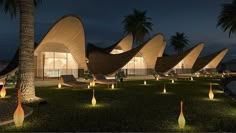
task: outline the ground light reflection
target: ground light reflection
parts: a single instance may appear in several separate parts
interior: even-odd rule
[[[214,93],[223,94],[225,92],[222,90],[214,90]]]
[[[7,95],[4,97],[0,97],[0,99],[8,99],[12,97],[8,95]]]
[[[116,88],[116,87],[113,89],[109,88],[103,89],[106,90],[111,91],[115,91],[122,90],[122,88]]]
[[[107,108],[111,105],[110,104],[104,103],[98,103],[94,106],[91,104],[82,104],[77,106],[77,107],[91,109],[95,109],[98,108],[96,109],[103,108]]]
[[[200,98],[201,100],[211,102],[223,102],[223,100],[218,98],[215,98],[211,100],[210,101],[209,97],[203,97],[205,98]]]
[[[28,129],[32,128],[32,126],[35,126],[35,122],[34,124],[31,122],[29,122],[26,120],[21,127],[16,127],[13,123],[8,126],[4,127],[8,129],[7,130],[11,132],[12,131],[16,132],[23,131],[27,130]]]
[[[192,132],[196,130],[193,126],[186,125],[184,129],[180,129],[178,124],[174,125],[171,126],[172,131],[177,132]]]

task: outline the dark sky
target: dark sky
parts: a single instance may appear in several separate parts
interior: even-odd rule
[[[153,30],[150,35],[151,36],[156,33],[160,32],[164,34],[164,36],[167,41],[166,53],[172,54],[174,53],[173,48],[169,46],[169,40],[170,36],[175,34],[175,32],[184,32],[190,41],[189,48],[200,42],[204,42],[205,46],[201,54],[204,55],[223,49],[224,47],[228,47],[229,51],[224,60],[225,61],[236,57],[236,36],[234,33],[230,39],[228,36],[228,32],[224,32],[219,28],[216,27],[217,22],[217,18],[220,13],[222,3],[231,3],[231,0],[115,0],[42,0],[42,3],[35,9],[35,36],[36,42],[40,41],[51,26],[61,17],[68,14],[74,14],[80,17],[84,25],[86,37],[86,42],[92,42],[102,46],[111,44],[121,39],[124,35],[122,21],[125,15],[131,14],[134,8],[147,11],[147,16],[151,17],[154,25]],[[2,12],[0,15],[1,20],[0,23],[0,59],[11,59],[14,54],[16,49],[19,44],[19,17],[12,19],[7,15]]]

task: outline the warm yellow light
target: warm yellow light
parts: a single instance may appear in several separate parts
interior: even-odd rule
[[[90,86],[93,86],[93,82],[90,82]]]
[[[19,127],[23,125],[24,117],[24,111],[21,105],[21,91],[19,88],[18,93],[18,105],[15,111],[13,116],[14,122],[17,128],[18,127]]]
[[[222,78],[224,78],[224,75],[222,73]]]
[[[156,78],[157,82],[159,79],[159,74]]]
[[[90,85],[88,85],[87,88],[90,89]]]
[[[6,90],[3,84],[0,94],[2,99],[3,98],[4,98],[6,94]]]
[[[94,87],[96,83],[95,82],[93,79],[92,84],[93,88]]]
[[[199,77],[199,74],[197,74],[197,77]]]
[[[166,88],[164,83],[164,87],[163,91],[164,95],[166,92]]]
[[[111,88],[114,89],[114,84],[112,84]]]
[[[183,101],[181,101],[180,104],[180,114],[178,120],[179,127],[182,129],[185,127],[185,120],[183,112]]]
[[[214,98],[214,94],[212,88],[212,83],[210,83],[209,98],[211,100],[215,99]]]
[[[190,77],[190,80],[193,81],[193,77]]]
[[[62,86],[61,82],[58,83],[58,88],[60,89]]]
[[[172,79],[172,83],[174,83],[174,79]]]
[[[144,85],[146,85],[146,80],[144,80]]]
[[[95,90],[93,88],[93,94],[92,101],[91,101],[93,106],[97,105],[96,104],[95,94]]]

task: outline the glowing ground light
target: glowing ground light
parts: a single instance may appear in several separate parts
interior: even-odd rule
[[[88,85],[87,88],[90,89],[90,85]]]
[[[193,77],[190,77],[190,80],[193,81]]]
[[[210,83],[209,98],[211,100],[215,99],[214,98],[214,94],[212,88],[212,83]]]
[[[114,89],[114,84],[112,84],[111,88]]]
[[[164,86],[163,93],[166,94],[166,87],[164,83]]]
[[[3,83],[2,88],[0,92],[1,98],[4,98],[6,94],[6,90],[4,85]]]
[[[172,83],[174,83],[175,82],[173,78],[171,82]]]
[[[93,106],[97,105],[96,104],[95,94],[95,90],[93,88],[93,96],[91,101]]]
[[[160,80],[159,79],[159,74],[156,78],[156,81]]]
[[[58,83],[58,88],[60,89],[62,86],[61,82]]]
[[[144,80],[144,85],[146,85],[146,80]]]
[[[93,88],[94,87],[96,83],[95,82],[93,79],[92,84]]]
[[[19,88],[18,93],[18,105],[15,111],[13,116],[14,122],[16,126],[17,127],[21,127],[23,123],[24,119],[24,111],[21,105],[21,91]]]
[[[183,112],[183,101],[181,101],[180,104],[180,114],[178,120],[179,127],[182,129],[185,127],[185,120]]]

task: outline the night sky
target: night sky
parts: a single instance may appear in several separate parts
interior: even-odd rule
[[[132,13],[134,8],[147,11],[147,16],[152,18],[153,26],[153,30],[149,36],[159,32],[163,33],[164,37],[167,41],[167,46],[165,52],[169,54],[174,54],[173,48],[169,46],[169,38],[177,32],[184,32],[188,38],[190,42],[189,48],[200,42],[204,42],[205,46],[201,54],[202,55],[210,54],[210,53],[218,51],[226,47],[230,49],[224,60],[225,61],[236,58],[236,36],[234,33],[230,39],[228,36],[228,32],[222,32],[221,28],[216,26],[217,22],[221,9],[221,4],[226,3],[231,3],[231,0],[115,0],[42,0],[42,3],[35,10],[35,41],[39,42],[54,23],[64,15],[73,14],[78,15],[81,19],[85,28],[86,42],[91,42],[101,46],[102,47],[107,46],[121,39],[124,35],[123,26],[122,21],[126,15]],[[0,15],[1,20],[0,21],[0,59],[11,59],[15,52],[19,44],[19,17],[12,19],[3,12]]]

